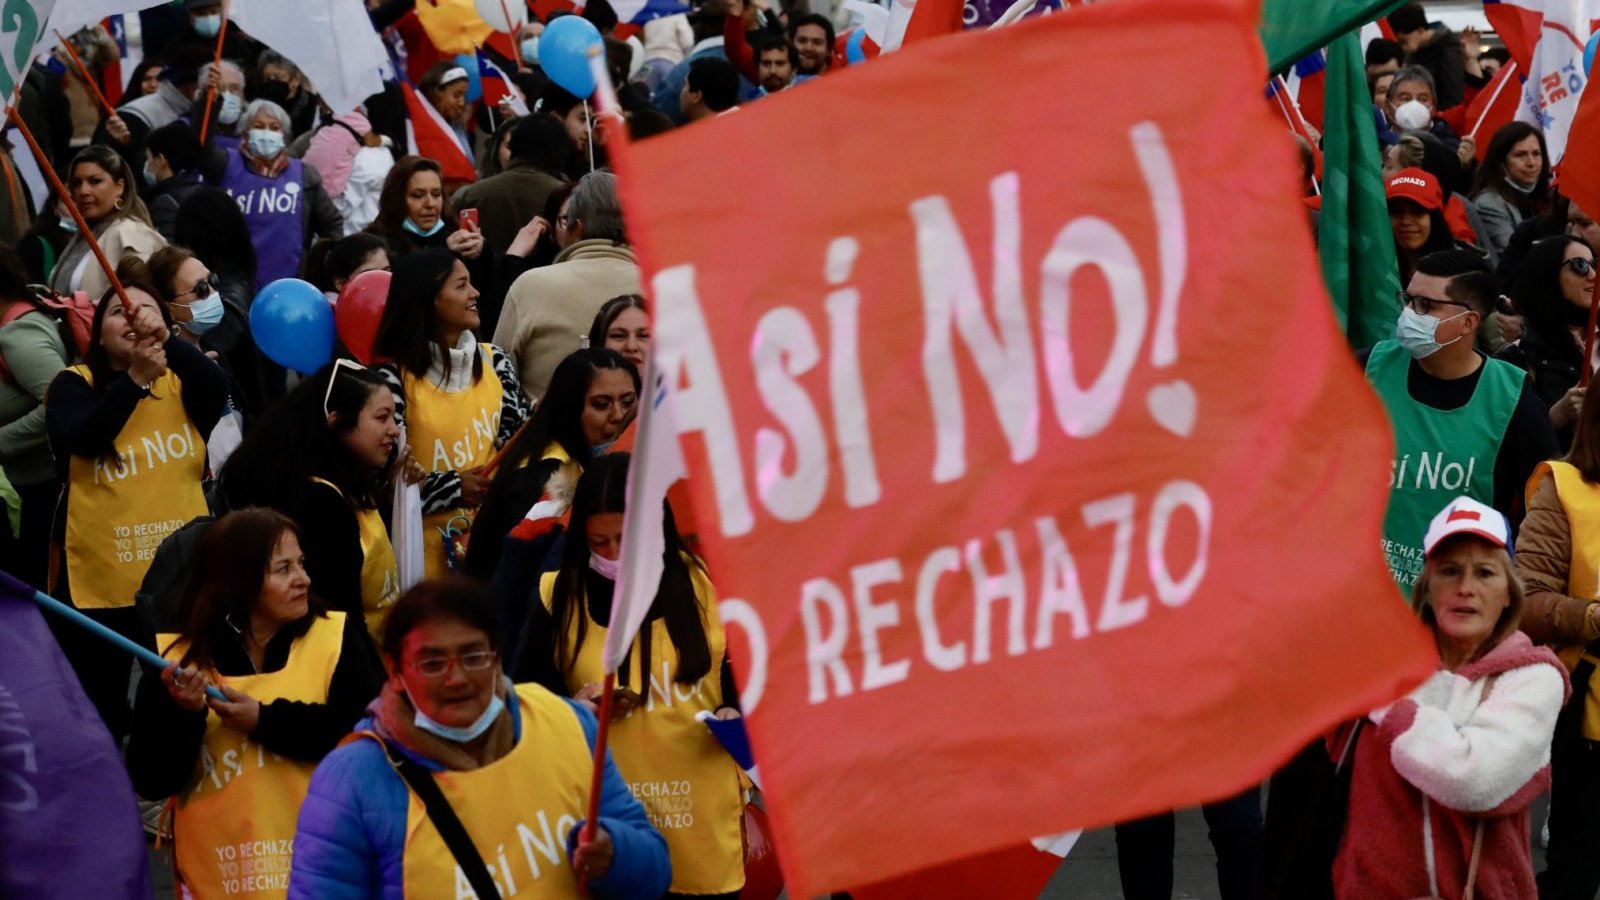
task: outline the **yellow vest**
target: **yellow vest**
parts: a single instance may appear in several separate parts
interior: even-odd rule
[[[1577,468],[1565,462],[1552,461],[1539,464],[1528,482],[1526,493],[1529,503],[1546,476],[1553,478],[1559,499],[1568,519],[1570,552],[1567,591],[1568,595],[1580,599],[1600,599],[1600,487],[1586,482]],[[1600,740],[1600,657],[1585,652],[1586,645],[1578,644],[1559,649],[1558,655],[1571,671],[1575,669],[1581,659],[1587,659],[1598,667],[1591,677],[1585,703],[1583,733],[1588,740]]]
[[[448,393],[402,368],[401,377],[405,399],[408,440],[419,463],[430,473],[471,470],[487,464],[493,456],[499,428],[503,387],[493,371],[494,352],[489,344],[479,344],[484,366],[481,376],[472,387],[458,393]],[[455,523],[464,536],[470,528],[471,509],[460,507],[423,516],[425,576],[430,579],[449,575],[442,531],[458,515],[469,521]]]
[[[173,828],[177,875],[194,898],[281,898],[286,896],[298,812],[307,792],[315,763],[286,759],[268,751],[241,734],[224,726],[215,712],[208,712],[205,736],[192,787],[178,799]],[[222,678],[211,671],[211,677],[266,704],[278,699],[309,703],[326,703],[333,674],[340,658],[346,615],[340,611],[314,619],[307,633],[293,641],[285,667],[272,673]],[[166,659],[178,661],[187,649],[187,641],[163,634],[157,641]]]
[[[365,626],[375,641],[381,643],[382,630],[389,608],[398,597],[399,580],[397,559],[388,533],[377,509],[357,509],[352,503],[351,508],[356,516],[363,559],[360,575],[361,597]],[[333,483],[321,478],[311,479],[327,486],[343,497],[342,492]]]
[[[538,685],[526,684],[514,688],[521,716],[520,737],[508,755],[477,770],[436,772],[433,777],[468,833],[503,897],[532,898],[576,898],[577,886],[566,852],[566,836],[586,814],[593,757],[577,715],[566,702]],[[408,788],[406,839],[403,860],[403,895],[408,898],[457,898],[475,896],[467,879],[427,814],[421,800]]]
[[[149,396],[141,399],[113,443],[116,455],[91,459],[75,455],[71,456],[65,534],[65,555],[73,605],[85,609],[125,608],[134,605],[134,596],[163,538],[208,510],[201,485],[207,458],[205,442],[183,408],[180,379],[169,370],[153,382]],[[92,377],[86,365],[69,368],[92,385]]]
[[[702,611],[712,663],[709,673],[696,685],[686,686],[675,681],[679,657],[662,618],[646,625],[652,629],[652,671],[647,679],[641,677],[637,642],[629,660],[630,681],[645,698],[644,705],[611,724],[608,745],[619,770],[654,825],[666,837],[672,868],[671,892],[693,894],[716,894],[737,891],[744,885],[743,806],[739,768],[703,723],[694,718],[700,710],[714,711],[722,705],[720,672],[725,653],[725,636],[717,615],[714,589],[700,568],[690,565],[691,576]],[[587,618],[584,644],[573,654],[577,623],[562,635],[567,659],[576,659],[572,671],[565,673],[569,692],[604,679],[602,653],[607,630],[589,617],[586,600],[582,614]],[[543,575],[539,592],[547,610],[553,607],[554,572]]]

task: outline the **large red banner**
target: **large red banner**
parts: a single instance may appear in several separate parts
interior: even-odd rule
[[[981,35],[937,41],[639,145],[620,163],[631,230],[645,258],[658,363],[673,387],[701,530],[730,630],[753,649],[736,663],[790,894],[808,897],[1018,845],[1030,838],[1217,798],[1258,780],[1327,725],[1394,697],[1433,669],[1432,645],[1396,597],[1378,548],[1391,447],[1384,416],[1339,337],[1317,271],[1290,147],[1259,101],[1263,57],[1248,12],[1225,0],[1124,0]]]

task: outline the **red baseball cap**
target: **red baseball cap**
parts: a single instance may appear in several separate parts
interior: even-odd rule
[[[1389,179],[1386,185],[1386,198],[1391,200],[1399,198],[1411,200],[1426,209],[1441,210],[1443,205],[1442,191],[1435,177],[1420,168],[1407,168],[1399,171]]]

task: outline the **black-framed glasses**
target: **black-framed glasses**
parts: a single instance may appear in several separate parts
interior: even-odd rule
[[[215,291],[219,290],[219,281],[216,273],[210,273],[203,279],[197,282],[193,289],[177,293],[173,296],[178,297],[193,294],[196,300],[205,300]]]
[[[1562,267],[1568,269],[1581,278],[1587,278],[1595,275],[1596,267],[1593,260],[1581,257],[1572,257],[1563,261]]]
[[[495,665],[497,654],[492,650],[476,650],[456,656],[433,656],[413,661],[410,666],[418,673],[427,678],[439,678],[445,675],[452,664],[459,666],[464,672],[481,672]]]
[[[1434,299],[1410,294],[1402,289],[1397,294],[1398,299],[1401,306],[1410,308],[1415,312],[1422,315],[1430,315],[1441,307],[1452,306],[1470,311],[1472,308],[1468,304],[1455,301]]]

